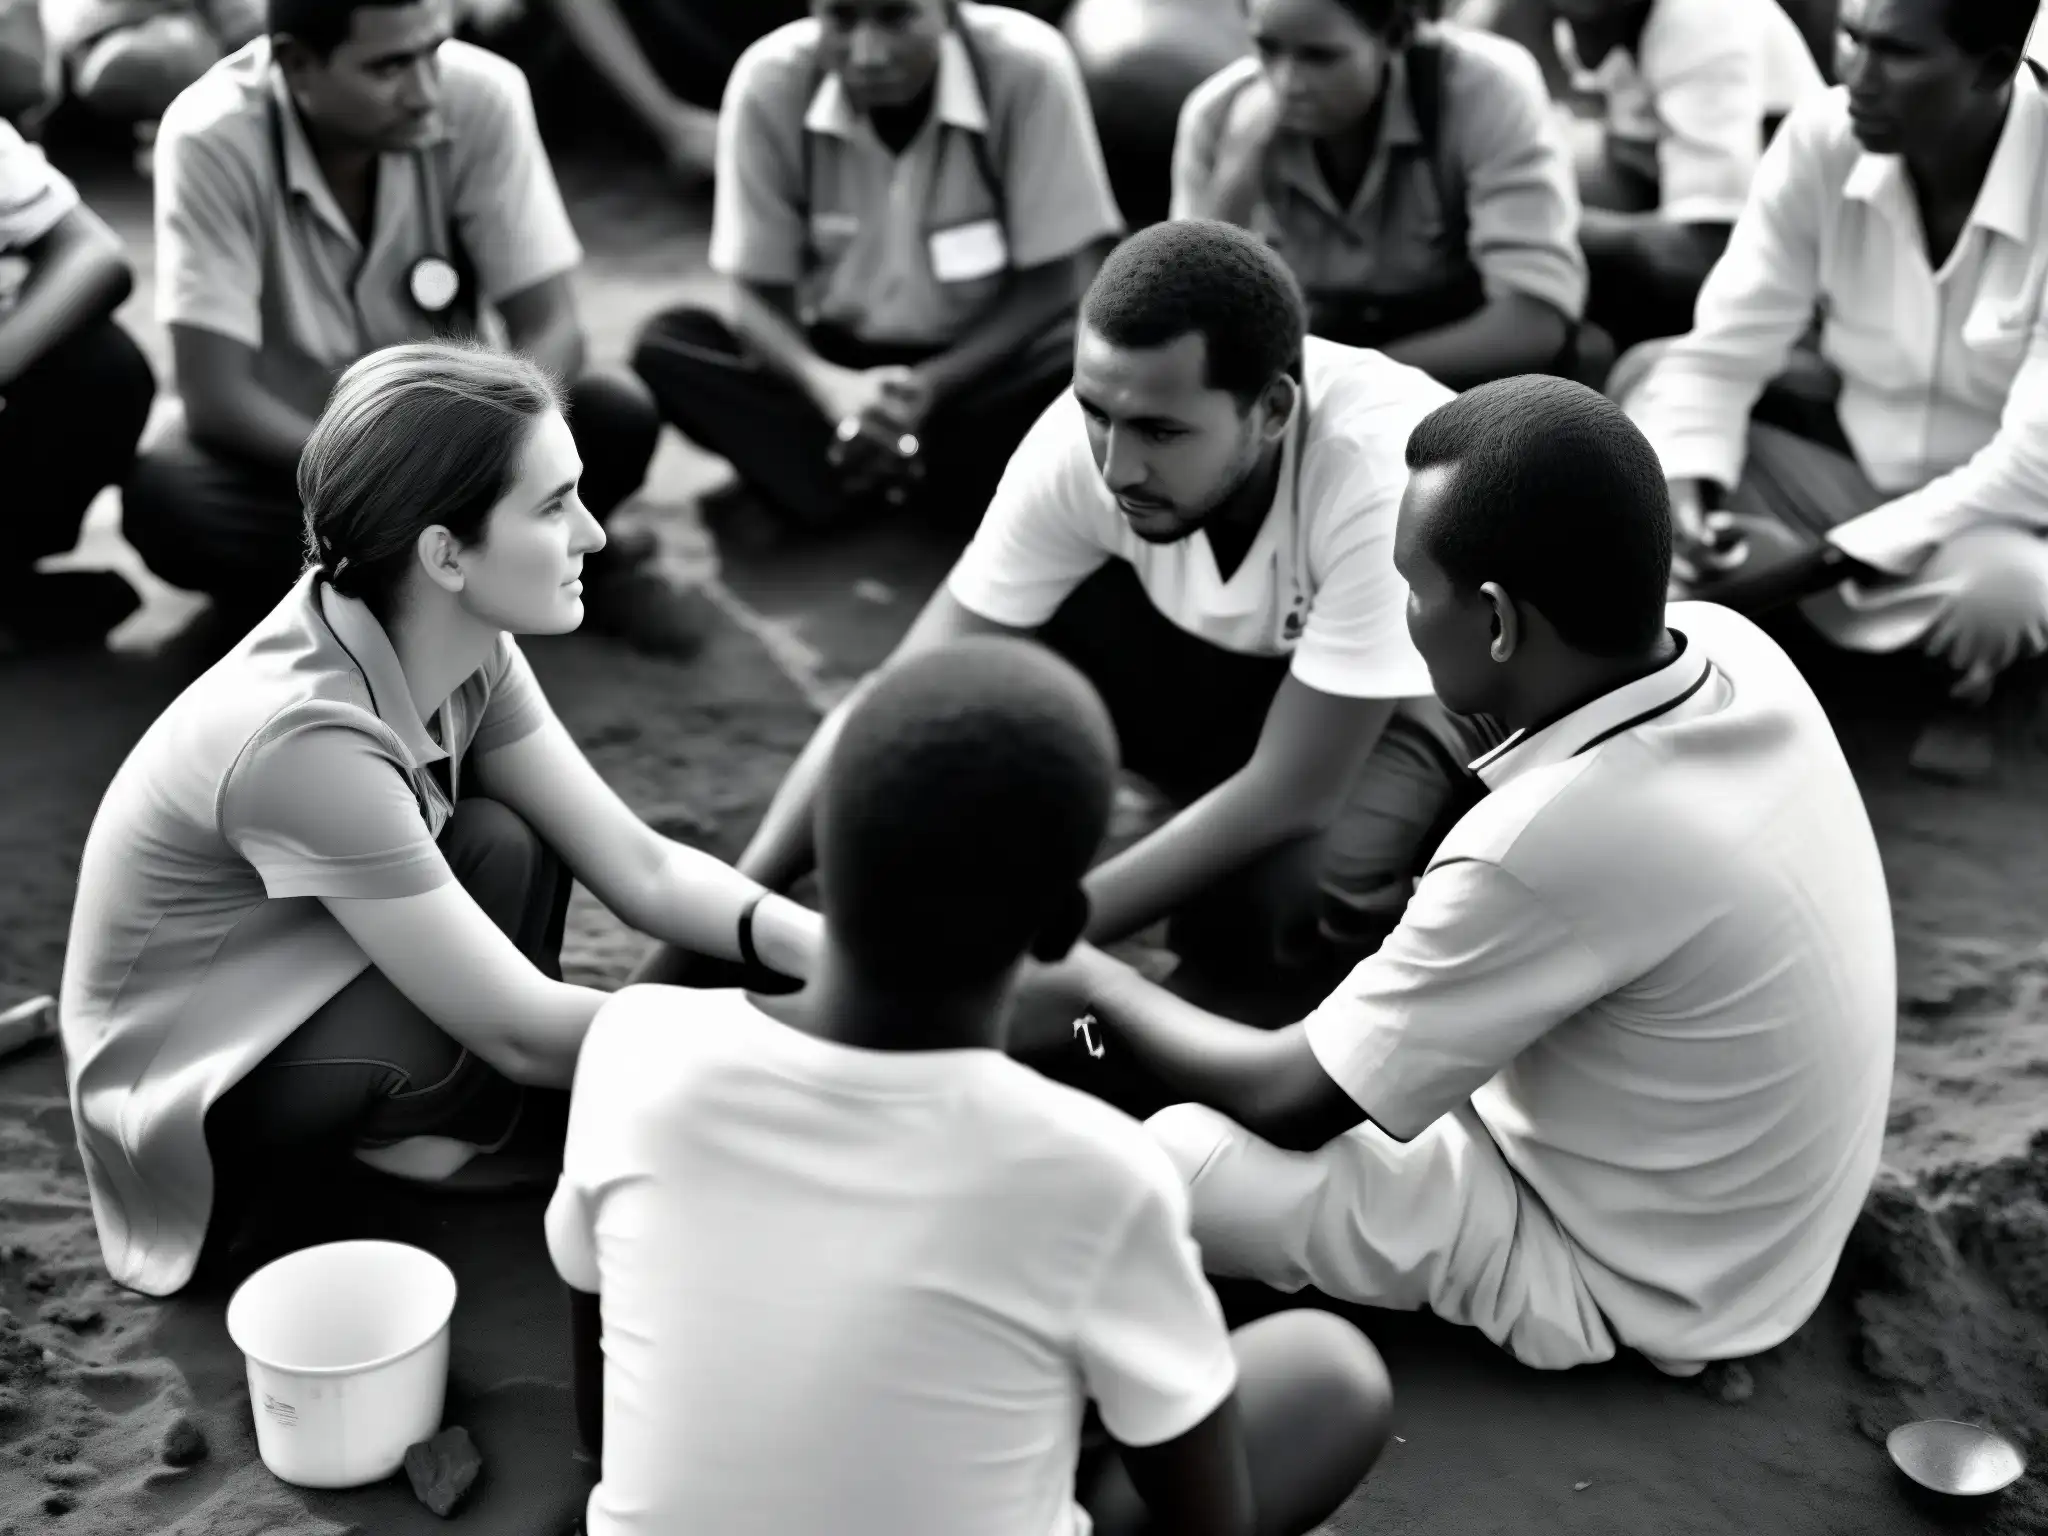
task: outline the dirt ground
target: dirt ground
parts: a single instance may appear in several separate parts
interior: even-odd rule
[[[2048,1441],[2048,935],[2048,717],[2020,698],[2001,717],[2001,761],[1986,782],[1930,784],[1906,770],[1919,699],[1864,667],[1816,665],[1879,830],[1898,921],[1903,997],[1887,1172],[1827,1307],[1796,1340],[1705,1385],[1664,1381],[1638,1362],[1542,1377],[1427,1319],[1365,1316],[1395,1375],[1400,1439],[1333,1529],[1364,1532],[1827,1533],[2048,1532],[2048,1492],[2037,1475],[1988,1508],[1941,1508],[1915,1496],[1884,1460],[1882,1433],[1911,1416],[1967,1417],[2016,1435],[2039,1470]],[[319,1497],[281,1488],[256,1464],[246,1390],[214,1296],[152,1304],[114,1290],[101,1275],[53,1049],[0,1065],[0,1531],[170,1531],[209,1536],[427,1529],[431,1519],[393,1488]],[[770,569],[721,567],[697,527],[690,503],[723,472],[669,434],[642,507],[678,562],[699,574],[726,619],[705,656],[683,667],[576,637],[529,647],[550,696],[607,777],[651,820],[729,856],[738,849],[821,704],[883,654],[944,567],[946,553],[896,531]],[[185,681],[151,646],[190,610],[178,595],[152,586],[150,606],[119,635],[120,654],[51,662],[0,661],[0,982],[10,994],[56,988],[78,850],[103,787],[130,743]],[[553,1531],[577,1490],[537,1469],[566,1463],[565,1346],[538,1236],[538,1207],[511,1200],[468,1212],[416,1201],[377,1219],[449,1256],[463,1288],[451,1405],[476,1432],[493,1470],[462,1524],[474,1532]],[[647,180],[571,178],[578,221],[593,254],[581,294],[599,358],[619,359],[640,317],[702,282],[703,210],[666,199]],[[615,983],[639,944],[579,893],[567,958],[572,977]],[[148,218],[140,187],[114,183],[90,191],[136,247],[145,282],[129,316],[160,362],[162,341],[148,321]],[[163,1466],[157,1443],[181,1415],[201,1426],[213,1454],[189,1471]],[[97,509],[80,560],[128,565],[108,504]]]

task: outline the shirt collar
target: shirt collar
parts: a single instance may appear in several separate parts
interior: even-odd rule
[[[1469,766],[1492,791],[1535,769],[1567,760],[1615,734],[1671,709],[1703,686],[1712,669],[1710,659],[1688,643],[1683,633],[1673,630],[1680,652],[1666,667],[1605,694],[1545,724],[1519,730]]]
[[[400,738],[417,765],[424,766],[444,759],[449,755],[429,734],[385,629],[363,601],[341,594],[314,571],[305,577],[321,617],[364,678],[375,714]]]
[[[355,240],[355,231],[343,214],[304,130],[304,125],[280,65],[266,54],[266,81],[281,135],[284,183],[289,193],[306,197],[342,233]],[[445,142],[451,133],[445,121],[433,143]],[[409,152],[393,152],[382,157],[387,164],[394,156],[402,161]],[[253,46],[269,49],[268,39],[260,39]]]
[[[2040,194],[2040,167],[2048,148],[2048,97],[2029,69],[2023,67],[2014,83],[2006,121],[1966,227],[1980,227],[2024,245],[2033,242]],[[1864,150],[1853,163],[1843,189],[1844,198],[1872,205],[1903,207],[1908,194],[1901,157],[1894,155],[1877,155]]]
[[[966,46],[956,30],[948,30],[940,42],[934,106],[939,122],[966,131],[985,135],[989,131],[987,107]],[[812,132],[847,139],[856,137],[867,118],[854,108],[837,73],[827,71],[808,105],[803,127]]]
[[[1423,140],[1410,86],[1406,55],[1397,52],[1389,61],[1379,130],[1371,161],[1359,185],[1360,198],[1385,177],[1381,168],[1398,148],[1422,148]],[[1276,142],[1273,155],[1273,173],[1278,180],[1320,203],[1341,217],[1349,211],[1338,206],[1315,155],[1312,139],[1301,133],[1283,133]]]

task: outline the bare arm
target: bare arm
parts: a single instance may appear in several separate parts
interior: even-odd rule
[[[1420,369],[1454,390],[1495,379],[1552,367],[1562,351],[1569,331],[1565,317],[1549,304],[1528,295],[1509,292],[1489,300],[1479,311],[1453,324],[1404,338],[1384,348],[1388,357]]]
[[[1062,317],[1073,312],[1106,251],[1107,244],[1098,244],[1070,258],[1012,274],[997,302],[957,344],[917,366],[935,405],[986,376]]]
[[[812,811],[834,743],[858,694],[858,690],[825,718],[784,779],[738,865],[740,872],[772,889],[785,889],[810,869],[814,859],[811,826]],[[983,618],[961,605],[942,584],[879,672],[900,659],[972,635],[1018,633]]]
[[[761,285],[735,279],[727,282],[728,317],[735,335],[749,346],[771,370],[798,386],[829,419],[836,419],[834,381],[848,372],[824,360],[810,345],[796,316],[794,287]]]
[[[1095,943],[1112,943],[1140,930],[1264,852],[1292,838],[1322,831],[1334,821],[1362,764],[1380,738],[1395,709],[1395,701],[1347,698],[1319,692],[1290,675],[1280,684],[1253,755],[1243,768],[1137,843],[1093,870],[1086,881],[1093,911],[1088,935]]]
[[[543,281],[501,300],[497,307],[505,322],[512,346],[564,381],[574,381],[584,370],[587,352],[585,335],[576,309],[570,278],[565,275]]]
[[[615,0],[548,0],[559,25],[595,69],[659,142],[667,145],[675,120],[687,108],[669,89],[649,61]]]
[[[185,407],[188,429],[195,441],[225,453],[288,472],[294,469],[316,422],[312,414],[269,390],[256,376],[257,352],[242,343],[203,328],[173,324],[170,331],[178,390]]]
[[[1258,1526],[1253,1487],[1235,1393],[1203,1421],[1179,1437],[1148,1447],[1119,1446],[1120,1458],[1150,1518],[1150,1528],[1186,1536],[1254,1536]]]
[[[96,215],[82,205],[74,209],[24,252],[32,267],[13,309],[0,318],[0,388],[10,385],[51,348],[86,325],[109,315],[131,294],[135,274],[115,233]]]
[[[711,855],[666,838],[645,825],[603,780],[559,722],[551,718],[536,730],[480,758],[476,774],[490,794],[521,815],[610,911],[641,933],[687,950],[727,959],[739,959],[738,921],[742,911],[761,891],[761,885]],[[821,918],[796,903],[772,896],[754,911],[752,938],[762,962],[776,972],[800,979],[808,977],[823,931]]]

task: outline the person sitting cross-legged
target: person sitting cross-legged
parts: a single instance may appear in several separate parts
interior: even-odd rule
[[[1115,942],[1172,918],[1172,947],[1219,986],[1285,984],[1320,992],[1322,970],[1371,949],[1398,917],[1421,861],[1471,785],[1461,766],[1499,738],[1489,722],[1452,717],[1430,694],[1428,672],[1401,622],[1404,593],[1390,558],[1409,430],[1451,392],[1420,371],[1370,351],[1305,337],[1302,292],[1282,258],[1254,234],[1226,222],[1165,222],[1134,235],[1107,258],[1083,305],[1071,391],[1051,405],[1020,446],[974,539],[884,667],[966,633],[1035,634],[1080,666],[1109,703],[1128,767],[1177,808],[1172,818],[1089,873],[1091,939]],[[739,864],[766,884],[782,889],[809,867],[811,807],[841,714],[829,716],[790,772]]]
[[[123,532],[151,569],[172,585],[213,596],[237,635],[289,591],[303,564],[295,466],[337,375],[370,351],[402,342],[486,333],[495,319],[510,345],[569,381],[570,419],[587,466],[582,495],[602,521],[641,487],[660,431],[652,399],[630,373],[592,370],[570,283],[582,254],[537,130],[527,81],[509,62],[455,38],[451,0],[271,0],[268,33],[211,68],[166,111],[155,157],[159,316],[169,329],[184,421],[142,453],[126,498]],[[591,627],[657,651],[688,652],[702,639],[698,615],[656,563],[653,536],[616,531],[586,575]]]
[[[1775,140],[1725,253],[1706,282],[1690,332],[1624,356],[1609,384],[1659,452],[1680,517],[1682,591],[1758,611],[1796,598],[1811,625],[1837,646],[1872,654],[1923,652],[1951,677],[1964,727],[2010,665],[2048,650],[2048,191],[2048,75],[2022,59],[2038,0],[1847,0],[1842,12],[1844,84],[1792,114]],[[1834,399],[1787,387],[1781,374],[1819,313],[1819,352],[1839,383]]]
[[[762,37],[736,64],[722,103],[710,264],[724,281],[718,305],[680,307],[650,320],[633,356],[669,423],[735,468],[739,494],[714,499],[705,515],[715,535],[758,547],[818,535],[897,507],[964,536],[981,514],[1009,452],[1070,376],[1074,308],[1102,251],[1122,230],[1078,67],[1057,29],[1018,9],[948,0],[814,0],[812,15]]]
[[[1408,623],[1447,707],[1497,714],[1514,733],[1474,766],[1489,790],[1438,846],[1396,931],[1304,1020],[1272,1033],[1204,1012],[1091,949],[1035,979],[1013,1045],[1030,1061],[1068,1060],[1098,1074],[1126,1055],[1180,1100],[1148,1122],[1191,1186],[1195,1231],[1209,1272],[1398,1310],[1428,1308],[1545,1369],[1601,1362],[1630,1347],[1673,1375],[1773,1348],[1820,1304],[1879,1164],[1889,1105],[1897,1006],[1892,918],[1877,844],[1857,786],[1820,703],[1787,656],[1749,619],[1704,602],[1666,606],[1671,516],[1656,455],[1615,405],[1569,381],[1526,377],[1479,387],[1430,415],[1412,437],[1395,557],[1409,585]],[[1074,1042],[1073,1019],[1085,1007],[1099,1063]]]
[[[545,1217],[549,1251],[570,1292],[576,1402],[582,1437],[602,1468],[585,1516],[588,1536],[753,1531],[928,1536],[1164,1536],[1296,1536],[1326,1520],[1365,1477],[1390,1434],[1391,1393],[1381,1358],[1353,1324],[1322,1311],[1281,1312],[1229,1334],[1188,1232],[1187,1196],[1171,1164],[1135,1120],[1004,1056],[1005,1019],[1019,969],[1063,955],[1086,921],[1081,879],[1110,818],[1117,747],[1104,707],[1070,666],[1031,644],[985,636],[921,654],[865,693],[838,737],[818,813],[825,944],[806,991],[778,997],[648,986],[626,987],[598,1011],[577,1064],[561,1180]]]

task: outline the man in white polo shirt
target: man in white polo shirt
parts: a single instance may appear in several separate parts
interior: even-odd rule
[[[155,163],[160,318],[169,328],[184,422],[142,455],[125,506],[124,533],[154,572],[176,586],[212,595],[227,616],[251,623],[289,590],[305,562],[295,466],[335,378],[364,354],[399,342],[478,332],[494,311],[508,342],[569,382],[570,416],[585,467],[581,498],[602,521],[641,486],[660,428],[651,397],[630,374],[586,370],[587,343],[569,283],[582,255],[537,129],[527,81],[512,63],[454,38],[452,0],[270,0],[270,32],[219,63],[181,95],[164,117]],[[653,540],[614,533],[585,571],[590,624],[658,651],[688,651],[698,638],[685,607],[652,562]]]
[[[1116,719],[1125,764],[1180,808],[1170,821],[1090,873],[1091,938],[1111,942],[1176,916],[1174,948],[1218,977],[1316,976],[1375,944],[1397,916],[1432,838],[1455,812],[1463,765],[1491,740],[1488,723],[1454,719],[1431,699],[1428,673],[1400,620],[1404,594],[1391,560],[1394,518],[1407,473],[1400,454],[1412,425],[1450,393],[1425,374],[1375,353],[1304,337],[1304,299],[1284,261],[1255,235],[1226,223],[1189,220],[1151,226],[1111,253],[1083,303],[1071,390],[1050,406],[1020,446],[973,541],[897,650],[898,659],[967,633],[1038,633],[1091,677]],[[810,862],[810,802],[838,721],[834,716],[797,761],[740,865],[769,885],[793,881]]]
[[[1784,653],[1746,618],[1697,603],[1664,607],[1671,546],[1667,497],[1655,453],[1615,405],[1568,381],[1524,378],[1481,387],[1431,415],[1411,438],[1396,558],[1411,590],[1407,621],[1446,705],[1498,714],[1515,732],[1474,766],[1489,790],[1438,848],[1397,930],[1306,1021],[1269,1033],[1205,1014],[1097,953],[1084,952],[1048,1001],[1092,1010],[1084,1035],[1106,1061],[1127,1052],[1184,1100],[1150,1122],[1192,1186],[1196,1233],[1210,1271],[1374,1305],[1436,1311],[1545,1369],[1602,1361],[1631,1346],[1674,1375],[1776,1346],[1820,1303],[1877,1167],[1889,1102],[1896,1006],[1893,935],[1883,868],[1861,797],[1821,706]],[[1071,1036],[1071,1013],[1035,1008],[1030,1055]]]
[[[1875,654],[1919,650],[1949,669],[1958,699],[1982,703],[2008,665],[2048,649],[2048,203],[2048,80],[2022,57],[2038,0],[1845,0],[1843,86],[1794,113],[1767,156],[1751,201],[1703,291],[1690,333],[1623,359],[1610,385],[1660,453],[1679,515],[1683,575],[1692,594],[1745,608],[1808,592],[1805,615],[1834,644]],[[1818,312],[1820,355],[1838,376],[1839,398],[1818,400],[1780,387],[1777,379]]]

